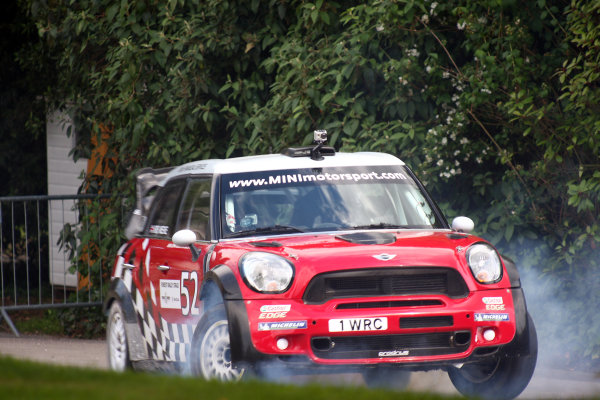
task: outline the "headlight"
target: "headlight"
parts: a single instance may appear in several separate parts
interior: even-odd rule
[[[270,253],[262,252],[249,252],[242,257],[239,264],[242,276],[246,284],[253,290],[264,293],[282,293],[289,289],[293,279],[294,273],[293,265],[286,259],[280,256]]]
[[[496,251],[490,246],[486,244],[480,243],[472,245],[468,250],[466,254],[467,262],[476,280],[481,283],[488,284],[497,282],[502,277],[502,265]]]

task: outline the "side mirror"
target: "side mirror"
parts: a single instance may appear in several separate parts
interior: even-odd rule
[[[467,233],[471,232],[474,228],[474,224],[473,220],[467,217],[463,216],[459,216],[459,217],[454,218],[452,222],[452,226],[451,226],[453,230],[458,232]]]
[[[196,242],[197,238],[195,233],[191,230],[187,229],[177,231],[172,237],[172,240],[175,245],[179,246],[186,247]]]
[[[195,262],[197,261],[201,253],[194,245],[197,239],[196,234],[192,231],[188,229],[178,230],[172,237],[172,240],[175,245],[183,247],[189,247],[192,253],[192,261]]]

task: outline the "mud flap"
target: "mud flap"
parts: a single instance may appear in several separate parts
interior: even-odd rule
[[[104,312],[106,316],[113,301],[118,301],[121,305],[125,320],[125,325],[130,361],[148,360],[149,358],[146,343],[142,334],[137,318],[137,314],[135,310],[133,300],[123,281],[117,278],[112,281],[109,290],[106,301],[104,305]]]
[[[528,315],[524,293],[522,288],[513,288],[512,291],[516,323],[516,332],[513,341],[503,347],[504,353],[512,357],[518,357],[530,355],[530,336],[528,320]]]

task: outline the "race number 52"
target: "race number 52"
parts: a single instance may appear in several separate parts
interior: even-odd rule
[[[197,306],[198,284],[198,275],[196,271],[189,272],[187,271],[183,271],[181,277],[181,296],[185,298],[185,306],[181,309],[184,316],[192,315],[199,315],[200,313],[199,307]],[[186,282],[192,282],[191,289],[192,287],[192,293],[189,292]]]

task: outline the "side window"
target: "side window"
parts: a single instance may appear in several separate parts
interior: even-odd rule
[[[185,229],[189,229],[195,232],[198,240],[210,240],[210,234],[209,223],[211,191],[211,179],[195,179],[190,182],[187,189],[180,214],[176,226],[176,230]]]
[[[174,232],[175,219],[185,181],[178,181],[168,184],[160,190],[153,204],[151,216],[148,228],[148,233],[151,235],[164,236],[170,238]]]

